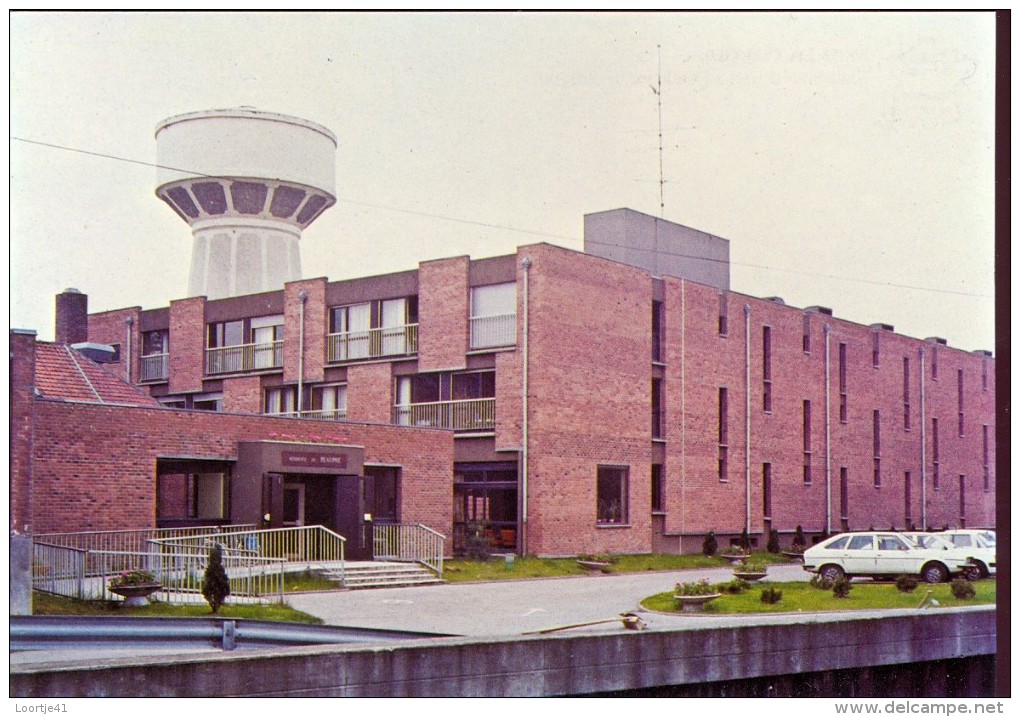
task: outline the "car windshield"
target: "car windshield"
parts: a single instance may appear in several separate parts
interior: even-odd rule
[[[989,545],[987,546],[994,548],[996,545],[996,534],[990,531],[986,531],[979,534],[982,539]]]
[[[939,536],[928,534],[914,534],[909,536],[914,543],[919,547],[930,549],[941,549],[956,547],[944,538]]]

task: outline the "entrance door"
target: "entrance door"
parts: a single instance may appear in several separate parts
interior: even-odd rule
[[[303,526],[305,522],[305,486],[301,484],[288,484],[283,485],[283,506],[282,525],[285,527],[294,527]]]

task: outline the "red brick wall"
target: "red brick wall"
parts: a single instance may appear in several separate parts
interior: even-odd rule
[[[349,420],[388,424],[392,422],[393,382],[391,364],[386,363],[350,365],[347,370],[348,391],[347,396],[347,415]]]
[[[533,259],[530,280],[530,404],[529,517],[528,552],[539,554],[568,554],[602,552],[640,552],[650,547],[650,464],[651,278],[645,273],[630,267],[546,245],[523,247],[519,254]],[[596,527],[596,475],[599,464],[629,465],[629,524],[625,527]]]
[[[326,299],[325,301],[326,282],[323,278],[288,283],[285,287],[284,372],[284,382],[297,382],[299,378],[299,356],[301,303],[299,297],[301,290],[307,293],[305,308],[303,382],[319,382],[323,380],[326,357],[326,335],[328,331]]]
[[[495,373],[496,383],[495,450],[519,449],[521,445],[522,403],[522,363],[523,353],[519,348],[517,351],[498,353],[495,358],[496,366]],[[518,313],[518,322],[522,320]]]
[[[261,380],[259,375],[224,379],[222,391],[223,395],[223,411],[237,413],[263,413],[263,403]]]
[[[464,367],[468,341],[469,289],[469,257],[456,258],[425,262],[419,265],[419,347],[418,359],[420,372],[426,372]]]
[[[34,402],[36,435],[33,467],[36,532],[100,530],[154,527],[156,516],[155,464],[159,455],[184,455],[214,459],[234,459],[238,441],[281,440],[365,446],[366,461],[402,466],[403,519],[423,523],[448,535],[452,530],[452,485],[453,435],[444,431],[221,414],[211,412],[119,407],[38,400]]]
[[[88,342],[110,345],[120,344],[120,358],[118,362],[103,365],[110,371],[123,380],[129,380],[128,365],[130,359],[130,380],[137,382],[139,374],[139,358],[141,347],[140,316],[141,310],[139,306],[94,314],[88,317]],[[128,318],[132,320],[130,347],[127,338],[128,328],[125,322]]]
[[[19,332],[10,332],[10,424],[9,429],[10,451],[10,529],[12,533],[29,534],[33,532],[32,484],[31,479],[32,465],[33,417],[35,373],[34,369],[36,336],[34,332]]]
[[[170,372],[168,389],[170,393],[201,391],[205,365],[206,330],[205,319],[205,297],[196,297],[170,302],[169,350],[169,366]]]

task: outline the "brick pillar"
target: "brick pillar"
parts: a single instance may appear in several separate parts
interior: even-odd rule
[[[284,382],[298,382],[301,327],[301,296],[304,291],[304,351],[302,380],[306,383],[323,381],[326,352],[326,280],[322,278],[287,283],[285,287],[284,299],[285,303]]]
[[[202,390],[202,382],[205,366],[206,327],[205,320],[205,297],[196,297],[181,300],[171,301],[170,308],[169,335],[169,393],[193,392]]]
[[[10,334],[10,493],[9,592],[9,611],[11,615],[27,615],[32,613],[31,558],[31,535],[33,528],[32,432],[34,397],[35,331],[13,330]]]
[[[419,265],[419,371],[424,372],[462,368],[466,366],[466,354],[468,343],[469,283],[469,257],[457,257],[456,258],[425,262]]]

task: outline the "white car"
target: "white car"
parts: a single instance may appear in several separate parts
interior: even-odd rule
[[[977,559],[973,548],[960,547],[952,541],[946,533],[907,532],[903,534],[914,542],[918,547],[934,550],[940,550],[967,561],[962,574],[969,580],[978,580],[987,576],[982,569],[983,563]]]
[[[977,566],[982,579],[996,574],[995,532],[986,530],[959,529],[942,532],[938,534],[951,542],[958,547],[967,550],[971,553],[973,563]]]
[[[943,582],[967,569],[968,563],[967,556],[948,549],[932,549],[919,547],[903,534],[896,532],[879,531],[840,534],[826,540],[805,551],[803,569],[820,574],[826,580],[834,581],[844,576],[850,578],[859,576],[892,578],[904,574],[918,575],[928,583]]]

